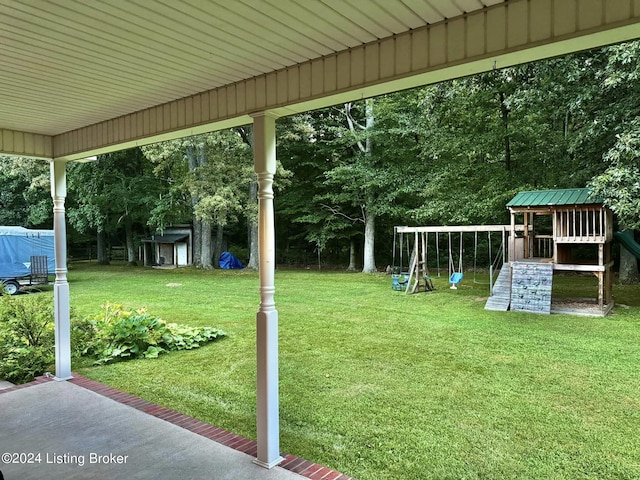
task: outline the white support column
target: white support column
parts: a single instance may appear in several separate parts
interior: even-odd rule
[[[253,115],[254,166],[258,181],[259,270],[261,300],[256,322],[257,366],[257,456],[255,463],[266,468],[272,468],[282,461],[279,448],[278,335],[278,313],[275,307],[274,295],[275,291],[274,281],[275,273],[275,241],[273,180],[276,169],[276,146],[275,125],[276,117],[265,112]]]
[[[72,378],[71,371],[70,311],[69,288],[67,280],[66,224],[65,215],[66,181],[66,162],[53,160],[50,165],[51,187],[51,194],[53,201],[53,219],[55,250],[55,273],[54,296],[55,328],[55,373],[57,381]]]

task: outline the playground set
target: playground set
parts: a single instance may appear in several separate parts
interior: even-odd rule
[[[430,248],[435,251],[437,269],[440,276],[440,257],[443,243],[447,244],[448,262],[447,271],[451,290],[457,288],[464,277],[462,262],[464,251],[464,237],[474,236],[474,282],[479,246],[479,235],[487,234],[487,241],[482,243],[488,253],[490,295],[484,309],[503,311],[525,311],[539,313],[562,313],[603,316],[613,309],[612,288],[612,267],[611,244],[614,237],[612,212],[598,199],[592,198],[587,188],[519,192],[507,205],[510,215],[510,225],[394,227],[394,270],[392,272],[392,288],[407,293],[434,290],[433,281],[427,265]],[[570,272],[594,275],[598,281],[598,298],[563,299],[552,302],[553,272]],[[627,235],[616,232],[615,236],[627,250],[640,259],[640,245]],[[404,251],[408,259],[408,270],[403,271]],[[395,264],[399,257],[399,267]]]

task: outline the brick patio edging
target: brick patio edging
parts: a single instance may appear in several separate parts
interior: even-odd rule
[[[147,401],[77,374],[73,372],[73,378],[69,382],[125,405],[129,406],[202,436],[221,444],[254,457],[258,454],[256,441],[240,436],[210,424]],[[312,480],[354,480],[353,478],[339,472],[292,455],[286,453],[283,460],[278,466]],[[6,392],[38,384],[52,380],[48,377],[39,377],[33,382],[8,388]],[[5,390],[0,390],[1,395]]]

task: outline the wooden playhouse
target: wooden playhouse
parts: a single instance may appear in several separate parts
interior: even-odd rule
[[[519,192],[507,205],[511,218],[509,242],[509,268],[503,268],[485,308],[492,310],[530,311],[540,313],[565,313],[589,315],[605,315],[613,308],[612,293],[612,275],[611,244],[613,237],[613,214],[599,199],[593,198],[588,189],[569,189]],[[597,278],[597,298],[558,299],[552,300],[553,272],[572,272],[577,275],[592,274]],[[525,228],[515,228],[521,224]]]

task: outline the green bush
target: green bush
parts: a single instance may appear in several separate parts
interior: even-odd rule
[[[240,247],[235,245],[228,248],[228,251],[236,257],[244,264],[248,262],[250,255],[249,250],[248,248]]]
[[[12,296],[0,296],[0,377],[14,383],[22,383],[30,381],[36,376],[44,373],[54,362],[54,320],[53,305],[50,297],[42,295]]]
[[[198,328],[170,323],[149,314],[143,309],[132,311],[124,310],[121,305],[107,303],[99,314],[83,319],[77,319],[72,309],[71,316],[71,355],[75,358],[85,355],[97,358],[95,364],[102,364],[118,360],[141,357],[154,358],[163,352],[196,348],[205,343],[225,335],[223,331],[210,327]],[[21,295],[17,296],[0,296],[0,378],[19,384],[27,382],[51,369],[55,361],[54,320],[53,299],[48,295]]]
[[[148,314],[144,308],[133,311],[125,310],[121,305],[108,303],[102,306],[102,310],[98,315],[90,316],[88,320],[93,327],[93,338],[88,343],[83,353],[97,357],[96,364],[102,364],[117,360],[140,357],[149,358],[156,358],[159,354],[164,352],[197,348],[203,344],[225,335],[223,331],[210,327],[202,327],[198,328],[166,322],[158,317]]]

